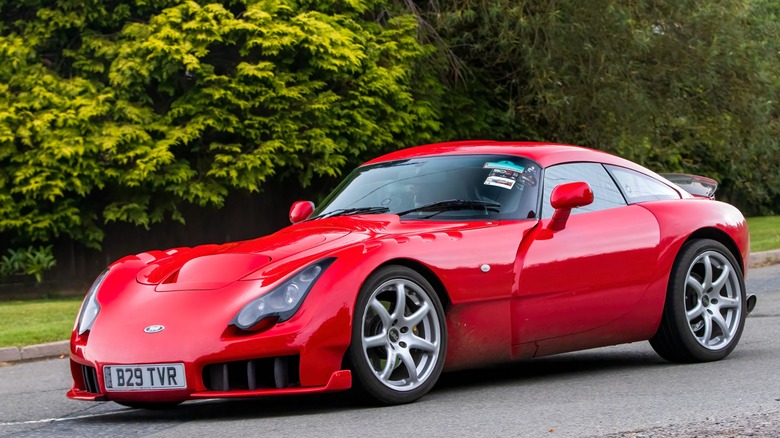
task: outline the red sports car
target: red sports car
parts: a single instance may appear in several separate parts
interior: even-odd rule
[[[67,396],[82,400],[112,400],[129,406],[160,407],[191,399],[313,393],[344,390],[355,386],[385,405],[415,401],[432,389],[441,372],[647,339],[661,356],[673,362],[713,361],[726,357],[736,346],[756,297],[747,295],[744,284],[749,241],[745,219],[735,207],[711,199],[714,180],[674,174],[674,179],[700,193],[696,197],[667,179],[625,159],[591,149],[563,145],[514,142],[471,141],[439,144],[403,149],[358,166],[317,208],[309,201],[296,202],[289,211],[293,225],[271,235],[248,241],[146,252],[114,262],[89,288],[72,335],[70,361],[74,384]]]

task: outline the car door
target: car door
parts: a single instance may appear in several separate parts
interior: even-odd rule
[[[628,205],[620,191],[604,167],[598,163],[567,163],[545,169],[543,192],[542,220],[534,232],[528,235],[519,252],[516,268],[518,273],[512,301],[513,341],[514,345],[583,333],[614,321],[631,310],[640,300],[652,278],[653,267],[659,255],[659,228],[655,217],[647,210],[639,205]],[[594,194],[594,203],[573,210],[563,230],[553,231],[548,228],[553,211],[550,205],[550,194],[555,186],[573,181],[583,181],[589,184]]]

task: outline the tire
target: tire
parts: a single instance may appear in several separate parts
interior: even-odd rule
[[[182,402],[126,402],[114,401],[118,404],[127,407],[136,409],[157,410],[155,411],[172,409],[180,404]]]
[[[746,295],[743,274],[736,259],[726,247],[717,241],[706,239],[698,239],[686,243],[678,254],[670,276],[665,305],[660,327],[650,342],[655,351],[662,357],[671,362],[686,363],[716,361],[729,355],[737,345],[742,333],[747,313]]]
[[[444,363],[447,340],[447,333],[443,307],[438,296],[428,281],[416,271],[402,266],[387,266],[378,270],[369,277],[359,293],[353,318],[352,339],[347,358],[356,380],[356,388],[381,404],[393,405],[413,402],[429,392],[440,376]]]

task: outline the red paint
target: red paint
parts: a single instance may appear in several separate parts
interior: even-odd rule
[[[344,390],[351,386],[351,374],[342,368],[344,354],[349,346],[354,305],[362,283],[375,270],[384,264],[405,263],[436,277],[446,295],[449,344],[446,369],[457,369],[650,338],[659,325],[671,265],[684,242],[696,232],[714,235],[736,249],[744,268],[749,251],[745,220],[735,208],[717,201],[696,199],[683,192],[679,200],[650,202],[583,214],[562,214],[589,203],[593,196],[586,184],[574,183],[554,190],[552,205],[563,213],[548,220],[475,221],[403,220],[392,214],[342,216],[305,221],[311,214],[311,202],[294,203],[289,215],[294,224],[276,233],[248,241],[142,253],[114,262],[97,295],[101,309],[90,332],[72,335],[70,356],[74,384],[67,396],[79,400],[172,401],[200,398],[261,396]],[[437,154],[514,154],[526,157],[545,167],[565,162],[601,162],[630,168],[656,178],[656,174],[624,159],[586,148],[532,143],[456,142],[406,149],[375,159],[370,163]],[[336,259],[317,280],[294,317],[258,332],[244,332],[229,324],[246,303],[270,291],[308,265],[326,257]],[[300,384],[292,387],[217,391],[206,388],[202,370],[212,364],[278,357],[299,356]],[[143,364],[184,362],[188,387],[183,390],[106,393],[101,368],[108,364]],[[97,369],[98,394],[86,391],[81,364]],[[159,333],[144,333],[145,326],[164,325]]]
[[[298,201],[292,204],[289,214],[289,218],[292,224],[297,223],[306,219],[311,215],[314,210],[314,204],[310,201]]]

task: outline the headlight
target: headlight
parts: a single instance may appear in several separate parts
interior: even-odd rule
[[[98,276],[89,289],[80,310],[76,326],[79,335],[91,329],[92,326],[100,310],[100,306],[96,297],[96,293],[102,283],[108,272],[108,268]]]
[[[335,258],[328,258],[315,263],[300,271],[269,292],[245,305],[230,323],[241,329],[248,330],[258,326],[260,322],[269,318],[274,318],[279,323],[292,317],[297,311],[310,289],[324,270],[331,265]]]

